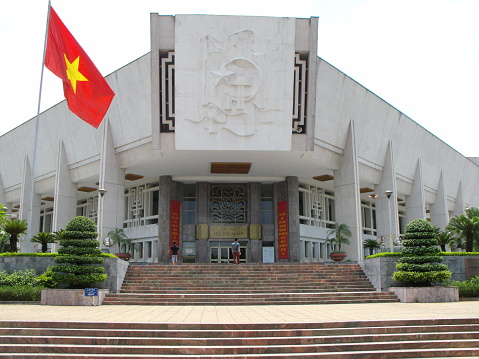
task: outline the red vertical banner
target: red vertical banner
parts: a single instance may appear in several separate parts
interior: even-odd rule
[[[289,259],[289,245],[288,222],[288,201],[281,201],[283,202],[278,202],[277,206],[278,226],[278,259]]]
[[[173,246],[173,242],[175,241],[179,247],[180,239],[180,202],[178,201],[171,201],[170,210],[170,247]]]

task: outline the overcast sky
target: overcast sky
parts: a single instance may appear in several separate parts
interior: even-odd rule
[[[133,1],[105,0],[52,0],[52,6],[104,76],[149,52],[149,14],[153,12],[165,15],[188,14],[247,15],[293,17],[319,16],[318,55],[405,114],[464,155],[470,157],[479,157],[479,116],[477,110],[479,88],[479,0],[321,0],[269,1],[247,0],[236,1],[212,0],[195,1],[185,0],[162,1],[142,0]],[[0,7],[0,135],[36,116],[40,82],[48,0],[2,0]],[[41,106],[42,111],[63,100],[62,82],[45,69]]]

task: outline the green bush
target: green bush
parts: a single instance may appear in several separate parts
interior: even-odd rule
[[[396,266],[397,271],[394,273],[392,278],[397,281],[402,282],[406,285],[417,286],[428,286],[434,283],[444,283],[449,279],[452,274],[446,265],[439,264],[443,259],[439,255],[440,249],[436,247],[438,245],[435,228],[427,221],[423,219],[418,219],[410,222],[407,226],[403,244],[402,257],[398,259]]]
[[[29,253],[11,252],[7,252],[5,253],[0,253],[0,257],[4,256],[5,257],[56,257],[60,255],[57,253]],[[97,256],[102,257],[117,258],[115,255],[107,253],[102,253]]]
[[[53,277],[53,271],[49,267],[46,272],[41,275],[37,277],[38,286],[44,287],[47,288],[56,288],[58,284],[58,282],[53,280],[52,275]]]
[[[402,256],[402,253],[400,252],[381,252],[383,253],[378,253],[373,255],[367,256],[366,259],[370,259],[380,257],[398,257]]]
[[[436,263],[423,264],[405,263],[397,263],[396,268],[401,271],[412,272],[419,272],[440,271],[446,271],[448,270],[448,266],[444,264]]]
[[[0,301],[41,301],[41,292],[43,287],[21,286],[0,286]]]
[[[427,286],[433,283],[438,283],[445,284],[451,275],[451,271],[440,271],[418,272],[417,271],[411,272],[402,271],[398,271],[394,273],[393,279],[397,281],[403,282],[409,285],[414,286]]]
[[[35,271],[33,269],[29,270],[21,270],[15,271],[11,274],[9,274],[5,271],[0,271],[0,286],[35,286],[39,283],[37,283]]]
[[[479,283],[472,283],[468,281],[462,282],[458,281],[454,281],[449,284],[452,286],[457,286],[459,291],[459,296],[462,298],[466,298],[479,297]]]
[[[96,239],[97,236],[95,223],[86,217],[79,216],[72,219],[67,225],[65,229],[62,233],[62,239],[59,243],[63,246],[58,251],[59,256],[55,257],[55,261],[56,265],[52,267],[53,274],[52,279],[57,282],[64,284],[69,288],[82,288],[97,284],[106,280],[107,276],[103,267],[94,266],[91,264],[98,264],[103,263],[103,254],[99,248],[99,243]]]

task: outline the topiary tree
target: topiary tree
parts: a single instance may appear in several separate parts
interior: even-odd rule
[[[69,288],[85,288],[104,281],[107,279],[104,268],[100,266],[95,266],[92,264],[100,264],[104,262],[97,238],[95,223],[86,217],[79,216],[72,219],[67,225],[61,236],[60,244],[62,247],[58,250],[59,256],[55,256],[55,264],[51,269],[53,273],[52,277],[54,281],[64,284]]]
[[[404,283],[411,286],[429,286],[436,282],[444,282],[451,277],[451,273],[446,265],[440,263],[443,259],[439,254],[440,250],[437,246],[438,244],[435,229],[429,222],[423,219],[417,219],[410,222],[406,228],[406,232],[404,236],[402,256],[398,261],[396,267],[397,271],[393,274],[393,279]]]

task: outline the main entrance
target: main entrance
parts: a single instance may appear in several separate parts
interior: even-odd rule
[[[210,252],[210,263],[233,263],[233,258],[231,250],[231,245],[232,241],[224,241],[220,242],[209,242]],[[240,263],[246,263],[247,253],[247,241],[239,241],[241,254],[240,257]]]

